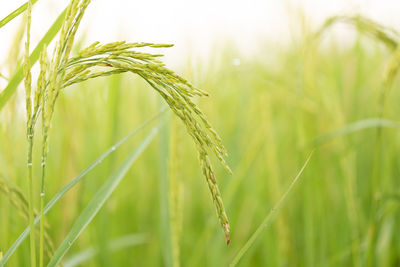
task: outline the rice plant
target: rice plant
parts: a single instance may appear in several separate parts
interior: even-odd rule
[[[81,46],[77,34],[86,11],[91,5],[90,0],[71,0],[36,46],[32,46],[30,19],[40,15],[33,8],[38,0],[30,0],[0,21],[0,29],[20,19],[23,23],[15,35],[8,65],[1,69],[0,79],[7,83],[0,93],[0,266],[346,266],[397,266],[400,262],[400,243],[398,225],[400,219],[398,109],[399,32],[360,15],[332,17],[314,31],[303,31],[300,39],[288,46],[275,46],[268,41],[256,56],[237,60],[242,55],[229,45],[218,51],[205,66],[188,64],[182,72],[193,84],[165,66],[162,60],[162,51],[173,45],[148,42],[119,41]],[[338,22],[346,25],[356,33],[354,42],[339,48],[333,42],[323,46],[317,46]],[[209,211],[214,206],[220,226]],[[214,129],[205,114],[216,123]],[[23,80],[24,91],[17,90]],[[35,64],[40,71],[30,71]]]
[[[26,99],[26,106],[28,151],[27,166],[29,188],[29,219],[30,229],[34,229],[33,185],[32,170],[33,160],[32,156],[35,128],[40,112],[42,121],[42,157],[41,161],[42,171],[40,198],[40,226],[39,265],[44,266],[44,207],[46,176],[46,167],[48,151],[48,141],[52,118],[54,113],[56,101],[62,89],[77,83],[98,77],[128,72],[139,75],[155,90],[162,96],[171,109],[182,121],[195,142],[203,172],[215,205],[217,215],[226,237],[226,241],[229,245],[229,224],[215,177],[209,158],[209,152],[214,153],[226,169],[230,171],[223,158],[227,154],[220,138],[203,113],[191,99],[195,96],[207,96],[207,93],[194,87],[184,79],[165,67],[163,63],[157,59],[161,54],[151,54],[134,51],[131,49],[140,47],[163,48],[170,47],[172,45],[147,43],[134,43],[118,42],[101,45],[97,42],[82,50],[74,57],[70,56],[76,33],[85,11],[89,4],[90,0],[77,1],[71,0],[66,12],[52,59],[48,60],[46,44],[44,46],[40,56],[40,72],[33,99],[31,86],[32,80],[30,70],[31,66],[29,54],[32,1],[28,1],[26,8],[26,38],[24,58],[24,79]],[[36,256],[35,231],[30,231],[31,266],[36,266]],[[51,266],[53,261],[49,261]]]

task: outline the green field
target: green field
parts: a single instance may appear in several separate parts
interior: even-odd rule
[[[214,154],[209,153],[230,224],[230,245],[226,243],[198,157],[194,143],[183,122],[177,118],[157,92],[139,75],[126,73],[97,78],[71,85],[60,92],[49,131],[49,150],[46,163],[45,204],[61,189],[117,142],[143,123],[148,123],[100,163],[54,205],[45,218],[44,265],[48,263],[89,203],[100,203],[99,199],[91,201],[101,187],[117,172],[132,152],[144,143],[150,132],[157,128],[156,134],[134,163],[88,226],[71,245],[61,262],[66,266],[228,266],[267,216],[264,226],[240,259],[237,266],[400,266],[400,124],[399,117],[400,81],[395,77],[400,62],[397,33],[389,40],[382,29],[358,19],[345,21],[345,25],[354,32],[354,41],[344,45],[328,29],[317,37],[312,31],[305,31],[288,45],[279,47],[266,40],[254,57],[243,57],[229,45],[214,54],[207,64],[190,64],[175,71],[195,86],[210,93],[208,97],[193,97],[193,101],[199,106],[220,136],[228,154],[225,159],[234,174],[227,173]],[[29,186],[27,175],[27,143],[24,80],[8,99],[0,87],[0,250],[4,256],[14,242],[29,224]],[[40,213],[42,122],[38,119],[33,148],[33,208]],[[31,266],[29,235],[4,266]],[[18,42],[9,53],[23,62],[25,35],[9,42]],[[310,161],[284,200],[279,202],[313,150]],[[39,226],[36,235],[36,258],[39,263],[40,237]],[[10,60],[0,71],[6,69],[17,70],[16,61]],[[76,39],[71,54],[76,55],[83,47]],[[171,48],[154,48],[150,51],[157,54]],[[33,76],[32,91],[36,86],[37,77]]]

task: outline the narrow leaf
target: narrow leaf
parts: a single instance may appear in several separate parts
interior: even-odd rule
[[[381,127],[390,128],[400,128],[400,123],[392,120],[376,118],[367,119],[358,121],[346,125],[341,128],[332,131],[326,134],[316,137],[312,142],[313,145],[319,145],[337,137],[346,135],[355,132],[370,128],[377,128]]]
[[[143,123],[138,127],[126,136],[112,146],[90,165],[84,170],[80,173],[69,183],[58,192],[47,204],[44,209],[44,215],[46,215],[50,210],[62,197],[88,174],[92,170],[119,147],[129,139],[141,130],[150,123],[156,119],[165,112],[165,108],[158,113],[154,116]],[[28,236],[30,232],[29,225],[13,244],[0,260],[0,266],[2,267],[6,263],[16,250],[21,244]],[[39,225],[40,219],[40,215],[35,218],[35,226]]]
[[[128,156],[128,157],[120,167],[103,185],[97,192],[85,209],[76,220],[70,231],[49,262],[48,267],[57,266],[75,241],[93,219],[118,185],[123,179],[133,163],[149,144],[154,137],[157,131],[156,127],[146,138],[133,153]]]
[[[276,215],[280,210],[285,200],[290,192],[293,188],[296,183],[304,170],[312,156],[314,151],[312,151],[304,164],[292,182],[287,190],[276,204],[270,211],[261,224],[237,254],[229,266],[232,267],[237,265],[240,260],[244,255],[261,235],[265,228],[269,226]]]
[[[28,2],[26,2],[3,19],[0,22],[0,28],[1,28],[9,22],[15,18],[27,9],[28,5]],[[31,3],[31,5],[35,4],[38,0],[32,0]]]
[[[29,61],[32,67],[38,59],[41,52],[44,46],[49,44],[54,38],[60,29],[64,20],[65,15],[67,9],[65,9],[59,16],[44,36],[40,41],[31,54],[29,58]],[[20,63],[16,72],[10,80],[7,86],[0,94],[0,111],[15,92],[18,86],[23,79],[23,69]]]

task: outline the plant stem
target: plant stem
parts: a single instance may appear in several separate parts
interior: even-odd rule
[[[41,219],[40,224],[40,242],[39,261],[39,266],[42,267],[43,267],[44,257],[43,258],[44,252],[44,238],[43,230],[44,226],[43,221],[45,220]],[[43,193],[41,193],[40,204],[40,215],[42,219],[44,215],[44,213],[43,215],[44,205],[44,199],[42,196]]]
[[[35,246],[34,215],[34,208],[33,191],[32,166],[32,161],[33,139],[33,128],[29,127],[27,132],[28,134],[28,152],[27,161],[28,175],[29,207],[29,223],[31,231],[30,232],[30,245],[31,265],[32,267],[36,267],[36,250]]]
[[[42,190],[40,194],[40,219],[41,217],[40,224],[40,238],[39,242],[40,246],[39,257],[39,266],[42,267],[43,267],[44,257],[44,194],[45,196],[44,192],[43,187],[42,185]],[[44,179],[42,176],[42,180]]]
[[[40,244],[39,267],[43,267],[44,261],[44,208],[45,186],[45,170],[47,154],[47,131],[46,126],[43,126],[43,133],[42,154],[42,164],[41,162],[42,170],[41,188],[40,199],[40,219],[41,217],[40,224]],[[43,123],[45,123],[44,119]],[[44,118],[44,114],[43,117]]]

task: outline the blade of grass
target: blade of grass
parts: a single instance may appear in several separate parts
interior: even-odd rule
[[[3,19],[0,22],[0,28],[1,28],[7,24],[9,22],[15,18],[27,9],[28,5],[28,2],[26,2],[18,8],[8,15]],[[32,0],[31,3],[31,5],[35,4],[38,0]]]
[[[118,238],[113,240],[107,244],[107,250],[111,252],[118,251],[130,247],[142,244],[148,242],[148,238],[146,234],[130,234]],[[100,253],[99,249],[92,247],[90,247],[78,253],[63,261],[62,266],[67,267],[73,267],[78,266],[94,257]]]
[[[158,113],[154,116],[143,123],[138,127],[126,136],[112,146],[90,165],[84,170],[80,173],[69,183],[60,190],[47,204],[44,209],[44,215],[46,215],[50,210],[62,197],[88,174],[92,170],[119,147],[129,139],[141,130],[146,126],[156,119],[166,111],[165,107]],[[29,225],[24,231],[18,238],[4,255],[4,256],[0,261],[0,266],[2,267],[6,263],[16,250],[21,244],[28,236],[30,232]],[[40,215],[35,218],[34,224],[37,226],[41,220]]]
[[[316,137],[311,143],[316,146],[326,142],[337,137],[370,128],[377,128],[381,127],[390,128],[400,128],[400,123],[392,120],[375,118],[368,119],[357,121],[353,123],[348,124],[341,128],[332,131],[326,134]]]
[[[70,231],[49,262],[48,267],[57,266],[75,241],[93,219],[121,181],[125,176],[131,166],[141,153],[145,150],[152,140],[157,132],[157,128],[154,128],[146,138],[133,153],[128,156],[128,157],[120,167],[103,185],[98,191],[84,210],[76,220]]]
[[[312,156],[314,152],[314,149],[310,154],[300,170],[292,182],[287,190],[276,204],[270,211],[261,224],[242,248],[241,248],[232,261],[229,266],[231,267],[236,266],[241,259],[244,255],[261,235],[265,228],[270,225],[276,215],[280,210],[285,200],[290,192],[293,188],[296,183],[304,170]]]
[[[53,39],[61,28],[67,9],[64,10],[59,16],[40,41],[31,54],[29,58],[29,61],[32,67],[38,59],[41,52],[44,46],[49,44]],[[9,82],[7,86],[0,94],[0,111],[15,92],[18,86],[23,78],[23,69],[20,63],[16,72],[12,77]]]

